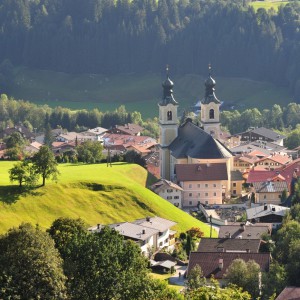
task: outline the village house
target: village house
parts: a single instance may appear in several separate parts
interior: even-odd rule
[[[150,187],[152,191],[159,195],[161,197],[168,201],[174,205],[179,208],[182,208],[182,194],[183,190],[181,187],[174,183],[165,179],[161,179]]]
[[[270,155],[271,156],[261,158],[261,159],[256,161],[254,164],[254,170],[273,170],[281,168],[285,166],[291,162],[292,161],[292,157],[284,154],[285,155],[274,153]]]
[[[109,131],[110,133],[121,134],[137,136],[140,136],[142,131],[144,130],[144,128],[138,124],[128,123],[129,124],[121,125],[116,125],[111,129]]]
[[[171,230],[170,228],[177,224],[172,221],[162,218],[155,216],[136,220],[132,222],[125,222],[106,225],[112,228],[119,232],[124,238],[132,240],[138,244],[141,248],[141,252],[146,256],[148,256],[152,253],[160,249],[173,250],[175,243],[175,237],[176,231]],[[92,232],[100,232],[103,227],[99,224],[88,229],[88,230]]]
[[[260,204],[273,204],[277,205],[281,204],[281,197],[284,190],[288,192],[288,185],[286,181],[268,181],[264,182],[255,182],[251,185],[253,186],[252,190],[255,195],[255,203]]]

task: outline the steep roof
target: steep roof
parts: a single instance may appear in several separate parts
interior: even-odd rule
[[[217,279],[222,279],[228,268],[235,259],[243,259],[246,263],[250,260],[254,260],[255,262],[259,264],[261,271],[267,272],[269,270],[270,260],[270,253],[240,253],[220,252],[222,253],[214,252],[191,252],[187,272],[189,273],[197,264],[201,267],[204,277],[209,278],[213,275]],[[223,267],[221,269],[219,266],[220,260],[222,260]]]
[[[178,182],[179,181],[204,181],[223,180],[228,180],[226,163],[214,163],[212,164],[176,164],[175,168]]]
[[[173,142],[169,146],[172,156],[176,158],[186,158],[188,157],[201,159],[212,159],[225,158],[232,157],[232,153],[221,143],[189,120],[179,127],[178,131],[178,135]]]
[[[230,236],[233,239],[240,237],[250,239],[260,239],[263,233],[269,233],[271,229],[270,229],[269,225],[247,225],[243,227],[240,225],[222,225],[224,226],[220,226],[219,233],[219,238],[225,238]]]
[[[256,128],[252,130],[249,130],[252,132],[265,137],[269,139],[271,139],[275,141],[286,138],[285,137],[285,136],[278,133],[270,129],[263,127],[259,127],[261,128]]]
[[[221,238],[202,238],[198,246],[198,248],[197,252],[236,252],[238,251],[243,252],[258,253],[261,241],[258,237],[258,239],[241,239]]]

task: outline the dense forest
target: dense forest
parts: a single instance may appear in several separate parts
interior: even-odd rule
[[[24,65],[31,68],[45,69],[73,73],[100,73],[104,74],[160,72],[167,63],[172,66],[172,72],[177,74],[194,73],[205,73],[208,61],[214,65],[219,76],[245,77],[269,81],[289,88],[296,100],[300,98],[300,6],[298,1],[291,1],[288,5],[280,7],[278,11],[259,9],[255,12],[247,0],[122,0],[0,0],[0,62],[9,61],[15,66]],[[9,75],[9,63],[4,63],[0,69],[0,84],[6,80]]]

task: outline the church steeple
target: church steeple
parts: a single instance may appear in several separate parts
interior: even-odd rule
[[[212,70],[210,63],[208,68],[209,70],[209,75],[207,79],[205,81],[205,96],[203,100],[202,99],[202,103],[207,104],[211,102],[213,102],[219,104],[220,104],[220,102],[217,98],[215,94],[215,89],[216,81],[212,78],[211,74]]]
[[[178,120],[177,113],[178,104],[173,95],[173,90],[174,84],[170,78],[169,73],[169,68],[167,65],[166,72],[166,80],[162,83],[163,91],[163,96],[158,104],[159,108],[159,120],[160,134],[159,138],[160,148],[160,171],[161,177],[170,180],[171,178],[170,155],[169,146],[177,136],[178,132],[178,128],[177,124]]]
[[[215,94],[215,89],[216,81],[212,78],[211,73],[212,69],[209,63],[209,75],[205,82],[205,95],[201,102],[201,121],[205,132],[210,133],[213,137],[218,138],[220,134],[220,123],[219,119],[220,115],[219,106],[220,108],[221,103],[218,99]]]
[[[175,104],[173,105],[178,105],[178,104],[174,98],[173,93],[174,82],[170,79],[169,74],[169,67],[167,64],[166,69],[166,73],[167,77],[165,81],[162,83],[163,91],[163,96],[161,102],[160,100],[160,105],[166,105],[170,103]]]

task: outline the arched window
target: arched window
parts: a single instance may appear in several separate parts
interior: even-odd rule
[[[209,117],[210,119],[214,119],[214,109],[210,109],[209,113]]]
[[[168,121],[172,120],[172,113],[173,112],[169,111],[167,113],[167,119]]]

